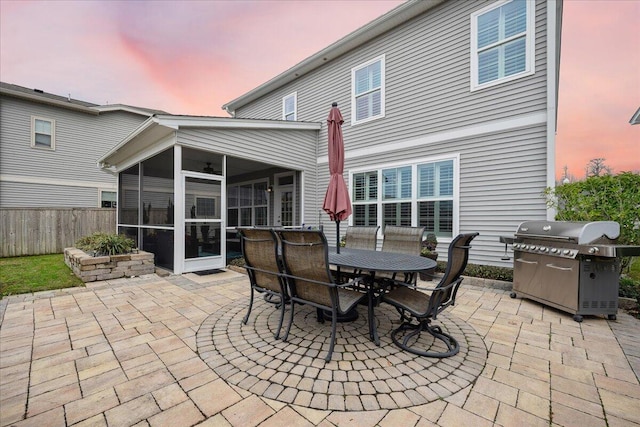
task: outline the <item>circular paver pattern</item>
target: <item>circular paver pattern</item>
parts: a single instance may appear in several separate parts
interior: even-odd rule
[[[390,337],[390,331],[399,325],[399,316],[393,307],[383,304],[375,309],[376,319],[381,345],[377,347],[368,337],[367,314],[366,306],[358,306],[358,320],[338,324],[336,343],[332,360],[326,363],[324,359],[329,347],[331,322],[317,323],[315,308],[296,305],[294,320],[287,342],[273,338],[279,319],[279,310],[257,296],[248,324],[241,324],[249,304],[234,302],[223,307],[204,321],[196,336],[199,356],[226,382],[257,395],[283,402],[323,410],[354,411],[403,408],[424,404],[450,396],[472,384],[483,370],[487,357],[487,352],[482,338],[460,318],[445,311],[438,316],[437,323],[460,342],[460,352],[455,356],[443,359],[421,357],[401,350],[394,345]],[[435,342],[429,334],[423,333],[420,338],[425,348],[443,349],[445,345]],[[282,335],[286,329],[290,308],[287,307]]]

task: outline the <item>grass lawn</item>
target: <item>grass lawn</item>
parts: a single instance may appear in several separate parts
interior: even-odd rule
[[[0,297],[11,295],[66,288],[81,286],[85,284],[64,264],[64,254],[53,254],[49,255],[45,255],[5,258],[0,258]]]

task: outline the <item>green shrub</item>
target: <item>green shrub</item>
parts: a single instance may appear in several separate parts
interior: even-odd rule
[[[238,257],[240,258],[235,258],[229,261],[229,265],[240,267],[242,267],[245,265],[245,261],[243,257]]]
[[[76,242],[76,247],[95,256],[112,255],[126,254],[131,252],[135,247],[135,241],[123,235],[97,232],[89,236],[83,237]]]
[[[619,284],[619,296],[629,298],[636,299],[640,305],[640,281],[636,281],[629,277],[625,276],[621,276]]]

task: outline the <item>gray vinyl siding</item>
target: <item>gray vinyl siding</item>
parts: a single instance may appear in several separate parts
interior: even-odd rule
[[[99,207],[99,200],[100,194],[98,188],[77,187],[31,183],[26,184],[14,182],[0,181],[0,191],[1,207],[27,208],[42,207]],[[116,191],[115,188],[109,191]]]
[[[499,241],[500,235],[512,235],[520,221],[546,218],[547,211],[542,193],[546,185],[547,153],[547,132],[546,123],[482,134],[460,139],[444,139],[438,142],[359,157],[349,156],[349,152],[364,152],[381,144],[387,146],[414,141],[437,134],[442,135],[465,127],[482,125],[547,112],[547,44],[546,1],[536,1],[535,74],[472,92],[470,86],[471,14],[495,1],[449,1],[340,57],[236,111],[236,117],[249,118],[280,119],[282,97],[297,90],[298,120],[325,122],[332,102],[338,102],[345,121],[343,128],[346,155],[345,166],[345,181],[349,170],[396,162],[411,162],[417,158],[460,154],[459,210],[458,221],[460,232],[478,231],[482,234],[475,240],[470,260],[475,263],[512,266],[511,261],[500,261],[505,248]],[[351,126],[351,70],[367,61],[385,54],[385,118]],[[325,160],[318,164],[319,209],[328,183],[328,166]],[[327,158],[327,133],[324,125],[319,135],[318,160]],[[330,242],[335,240],[335,226],[323,215],[325,231]],[[446,261],[446,241],[438,248],[442,259]]]
[[[27,177],[43,183],[38,185],[23,183],[3,183],[3,188],[9,188],[8,193],[3,192],[0,202],[1,207],[24,206],[36,207],[51,206],[98,207],[99,188],[115,188],[116,180],[115,176],[98,168],[96,163],[98,158],[114,146],[144,121],[148,117],[123,111],[106,112],[99,115],[93,115],[57,107],[27,101],[3,95],[0,101],[0,173],[4,175]],[[31,148],[31,116],[55,120],[55,150]],[[69,183],[51,192],[51,185],[44,185],[49,180],[61,180]],[[93,188],[84,188],[85,183],[92,183]],[[51,199],[58,200],[53,205]]]
[[[300,173],[296,177],[297,188],[296,197],[300,202],[300,194],[304,191],[304,221],[308,223],[317,221],[317,209],[318,201],[316,149],[318,144],[317,131],[272,130],[260,129],[253,130],[241,129],[224,130],[220,129],[187,129],[178,131],[176,144],[184,146],[211,151],[234,157],[240,156],[246,159],[264,163],[266,167],[276,167],[304,173],[304,188],[300,188]],[[299,215],[295,220],[301,222]]]
[[[454,130],[462,126],[509,118],[546,109],[546,27],[544,23],[546,15],[546,2],[538,2],[536,8],[537,22],[535,74],[506,83],[470,93],[470,14],[492,2],[450,1],[341,57],[258,100],[237,110],[236,117],[247,118],[281,119],[282,97],[297,90],[298,108],[298,119],[302,121],[325,121],[332,101],[338,102],[345,121],[343,128],[347,149],[359,149],[390,140],[410,140],[426,134]],[[386,94],[386,113],[384,118],[351,127],[351,69],[382,54],[385,54]],[[326,145],[321,144],[319,154],[326,155]],[[326,129],[320,133],[321,140],[326,137]]]

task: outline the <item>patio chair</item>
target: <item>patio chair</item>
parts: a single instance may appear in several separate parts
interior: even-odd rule
[[[282,276],[282,267],[278,255],[278,243],[276,234],[271,229],[246,228],[237,230],[241,240],[242,251],[251,286],[251,291],[248,311],[242,322],[247,324],[252,308],[254,297],[254,291],[264,293],[267,301],[273,302],[275,296],[279,299],[277,305],[280,309],[280,317],[278,327],[274,336],[278,340],[282,326],[287,296],[285,282]]]
[[[446,270],[441,280],[435,288],[423,288],[413,285],[403,284],[382,295],[381,301],[393,305],[399,312],[401,316],[401,326],[391,332],[392,341],[401,348],[412,353],[428,357],[443,358],[453,356],[459,352],[459,344],[453,337],[446,333],[438,326],[434,326],[430,323],[436,319],[438,314],[455,303],[456,294],[463,279],[461,276],[467,266],[470,243],[479,233],[458,234],[453,240],[448,248],[448,258]],[[416,348],[421,331],[425,331],[441,341],[447,346],[447,351],[442,352],[434,351],[427,351]],[[412,323],[413,318],[418,323]],[[430,294],[423,292],[430,290]]]
[[[398,226],[386,225],[384,231],[384,237],[382,247],[382,252],[390,252],[401,253],[419,256],[422,248],[422,239],[425,231],[425,227],[418,227]],[[376,277],[377,282],[390,282],[396,281],[397,273],[387,273],[381,272]],[[406,273],[403,280],[408,283],[415,283],[416,279],[416,273]]]
[[[346,228],[345,241],[345,247],[348,248],[372,250],[376,250],[377,242],[377,233],[380,226],[350,226]]]
[[[291,303],[290,320],[284,338],[286,342],[294,318],[295,304],[307,304],[316,308],[331,312],[331,336],[330,346],[325,360],[330,362],[335,345],[336,327],[338,316],[347,314],[351,310],[362,300],[367,297],[366,294],[345,288],[353,285],[362,279],[358,278],[344,284],[336,284],[333,280],[329,270],[328,257],[328,245],[324,234],[320,231],[298,230],[279,230],[278,234],[282,245],[282,252],[287,281],[289,286],[289,295]]]

